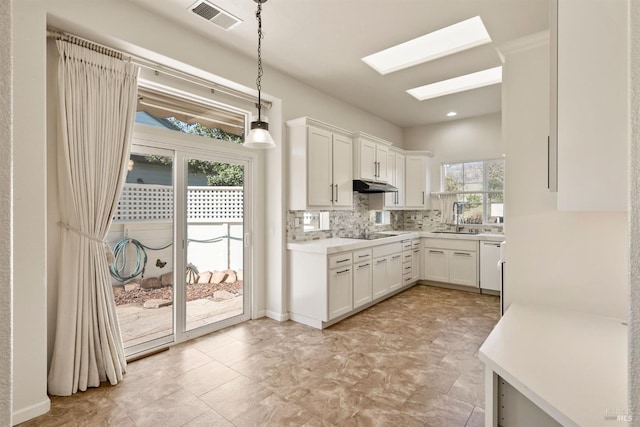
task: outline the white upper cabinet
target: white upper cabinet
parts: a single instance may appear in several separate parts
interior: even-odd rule
[[[388,160],[388,169],[390,178],[389,183],[398,189],[398,191],[394,192],[385,193],[385,208],[390,209],[399,209],[404,207],[405,201],[405,155],[396,151],[389,151]]]
[[[289,170],[289,209],[294,210],[302,210],[348,208],[353,207],[353,192],[352,187],[353,173],[352,148],[353,142],[349,132],[306,117],[287,122],[288,138]]]
[[[422,155],[413,155],[407,154],[405,158],[405,208],[410,209],[424,209],[428,208],[429,198],[427,180],[428,175],[427,170],[427,157]]]
[[[561,211],[627,211],[628,151],[629,140],[628,129],[629,114],[628,109],[628,0],[552,0],[551,5],[551,68],[550,171],[549,178],[551,190],[554,192],[557,178],[557,208]]]
[[[362,133],[355,134],[354,145],[354,178],[358,179],[388,183],[390,179],[389,172],[389,164],[388,159],[390,143],[381,139]]]

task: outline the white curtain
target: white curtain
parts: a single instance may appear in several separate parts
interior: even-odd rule
[[[108,266],[108,246],[104,243],[121,190],[126,171],[136,107],[138,66],[64,41],[56,41],[59,54],[58,73],[59,120],[58,127],[58,194],[60,203],[61,233],[57,319],[54,348],[48,378],[49,394],[64,396],[98,386],[105,380],[115,385],[121,379],[127,367],[116,312]]]
[[[453,194],[440,194],[441,212],[441,223],[446,224],[452,224],[455,222],[453,212],[453,206],[457,199],[457,195]]]

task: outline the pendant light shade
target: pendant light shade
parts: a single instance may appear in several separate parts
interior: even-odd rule
[[[258,102],[256,106],[258,111],[258,116],[257,120],[251,122],[249,135],[248,133],[243,144],[246,148],[262,149],[275,148],[275,143],[269,132],[269,127],[267,122],[262,120],[261,115],[261,110],[262,106],[261,99],[261,79],[263,75],[263,70],[261,56],[261,41],[263,37],[262,28],[262,21],[261,16],[262,4],[268,0],[253,0],[258,4],[257,9],[256,16],[258,23],[258,73],[256,83],[258,94]]]
[[[247,148],[262,149],[275,148],[275,143],[269,132],[269,128],[268,123],[259,120],[251,122],[251,129],[243,144]]]

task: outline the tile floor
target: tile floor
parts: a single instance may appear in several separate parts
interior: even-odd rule
[[[255,320],[173,347],[168,351],[129,364],[124,380],[116,386],[107,385],[68,397],[52,397],[50,412],[21,426],[255,426],[426,426],[467,427],[484,425],[482,364],[477,357],[478,348],[499,318],[499,301],[496,297],[419,285],[321,331],[288,321],[281,323],[267,319]]]

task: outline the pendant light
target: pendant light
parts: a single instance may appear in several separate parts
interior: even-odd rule
[[[258,23],[258,73],[256,82],[258,93],[258,101],[257,105],[258,115],[257,121],[252,121],[250,125],[250,131],[243,144],[246,147],[251,148],[266,149],[275,147],[274,141],[269,132],[269,127],[267,121],[262,121],[261,114],[261,110],[262,106],[261,101],[261,80],[263,73],[261,54],[261,41],[263,37],[262,28],[262,20],[261,18],[262,4],[268,0],[253,0],[258,4],[257,9],[256,16]]]

